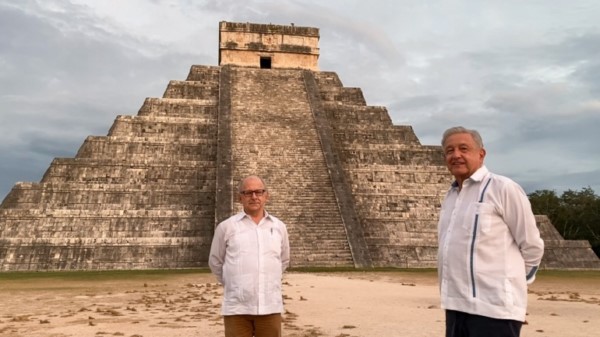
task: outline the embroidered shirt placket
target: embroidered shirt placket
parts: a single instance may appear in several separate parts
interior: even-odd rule
[[[477,235],[478,226],[479,218],[479,213],[476,213],[474,221],[472,239],[470,253],[470,269],[472,288],[472,296],[477,298],[475,278],[474,263],[475,247]],[[489,177],[481,192],[478,202],[481,203],[483,200],[485,192],[488,186],[491,181],[491,177]]]
[[[262,303],[264,291],[263,286],[264,288],[264,278],[262,262],[262,250],[263,240],[261,226],[264,220],[264,218],[255,226],[255,230],[257,237],[257,250],[258,254],[257,259],[258,270],[259,272],[257,290],[257,310],[256,314],[260,315],[261,310],[263,303]]]

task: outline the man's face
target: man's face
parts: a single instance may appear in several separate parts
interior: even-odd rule
[[[243,206],[245,212],[250,215],[260,215],[264,213],[264,208],[266,203],[268,199],[268,193],[260,179],[254,178],[248,178],[244,183],[241,190],[239,195],[240,201]]]
[[[471,135],[467,133],[458,133],[450,136],[445,141],[443,150],[444,150],[445,161],[449,170],[459,183],[468,178],[483,165],[483,161],[486,153],[484,149],[478,146]]]

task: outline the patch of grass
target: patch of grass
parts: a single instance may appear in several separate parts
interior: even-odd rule
[[[298,267],[294,268],[289,268],[288,271],[300,273],[375,273],[379,272],[392,273],[408,273],[431,274],[437,274],[437,269],[433,268],[401,268],[387,267],[365,268],[339,267]],[[565,278],[600,278],[600,270],[539,270],[537,273],[538,276],[556,277]]]
[[[537,272],[537,277],[552,277],[569,279],[572,278],[581,278],[600,279],[600,270],[541,270]]]
[[[31,271],[22,271],[0,272],[0,280],[11,281],[43,279],[56,279],[78,281],[88,281],[111,280],[127,279],[144,278],[144,279],[156,277],[158,278],[171,275],[191,274],[210,273],[209,268],[200,268],[196,269],[181,269],[139,270],[117,270],[95,271],[39,271],[35,272]]]
[[[288,271],[303,273],[319,273],[354,272],[359,273],[370,272],[368,273],[377,272],[388,272],[411,273],[437,273],[437,270],[434,268],[403,268],[387,267],[365,268],[341,267],[297,267],[295,268],[289,268]]]
[[[194,268],[192,269],[167,269],[135,270],[80,271],[20,271],[0,272],[0,281],[4,280],[9,281],[44,279],[57,279],[79,281],[87,281],[112,280],[160,278],[172,275],[195,274],[203,274],[210,273],[210,269],[206,268]],[[436,268],[398,268],[388,267],[366,268],[340,267],[297,267],[287,269],[291,272],[304,273],[376,273],[380,272],[385,273],[406,273],[429,274],[437,274]],[[579,278],[600,279],[600,270],[540,270],[537,274],[541,279],[545,277],[567,279]]]

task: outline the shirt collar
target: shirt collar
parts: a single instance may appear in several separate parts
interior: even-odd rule
[[[246,213],[243,210],[237,214],[235,218],[236,221],[240,221],[244,218],[247,217],[251,219],[251,216]],[[267,219],[272,220],[272,218],[270,214],[265,210],[265,215],[263,219]]]
[[[477,182],[481,182],[489,172],[489,171],[485,165],[483,165],[477,170],[468,178],[466,179],[471,180]],[[458,183],[456,180],[452,183],[451,187],[454,188],[458,188]]]
[[[472,174],[469,178],[470,179],[477,182],[481,182],[485,177],[488,173],[489,171],[486,167],[485,165],[482,165],[477,171]]]
[[[246,215],[247,214],[243,211],[242,211],[238,213],[234,216],[235,221],[241,221]]]

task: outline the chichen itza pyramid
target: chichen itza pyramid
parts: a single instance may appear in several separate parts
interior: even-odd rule
[[[239,209],[235,190],[238,180],[249,174],[258,174],[266,179],[271,195],[269,210],[287,223],[290,235],[293,267],[435,267],[437,247],[436,226],[440,202],[452,179],[442,161],[441,147],[422,145],[411,126],[394,126],[385,107],[367,105],[361,89],[344,87],[335,72],[318,70],[319,28],[263,24],[219,22],[219,66],[192,65],[186,81],[170,81],[162,98],[147,98],[136,116],[117,116],[107,136],[90,136],[85,140],[74,158],[55,158],[39,183],[17,183],[0,205],[0,271],[140,269],[205,267],[215,224]],[[565,241],[543,215],[537,218],[547,246],[542,268],[600,268],[600,262],[586,241]]]

